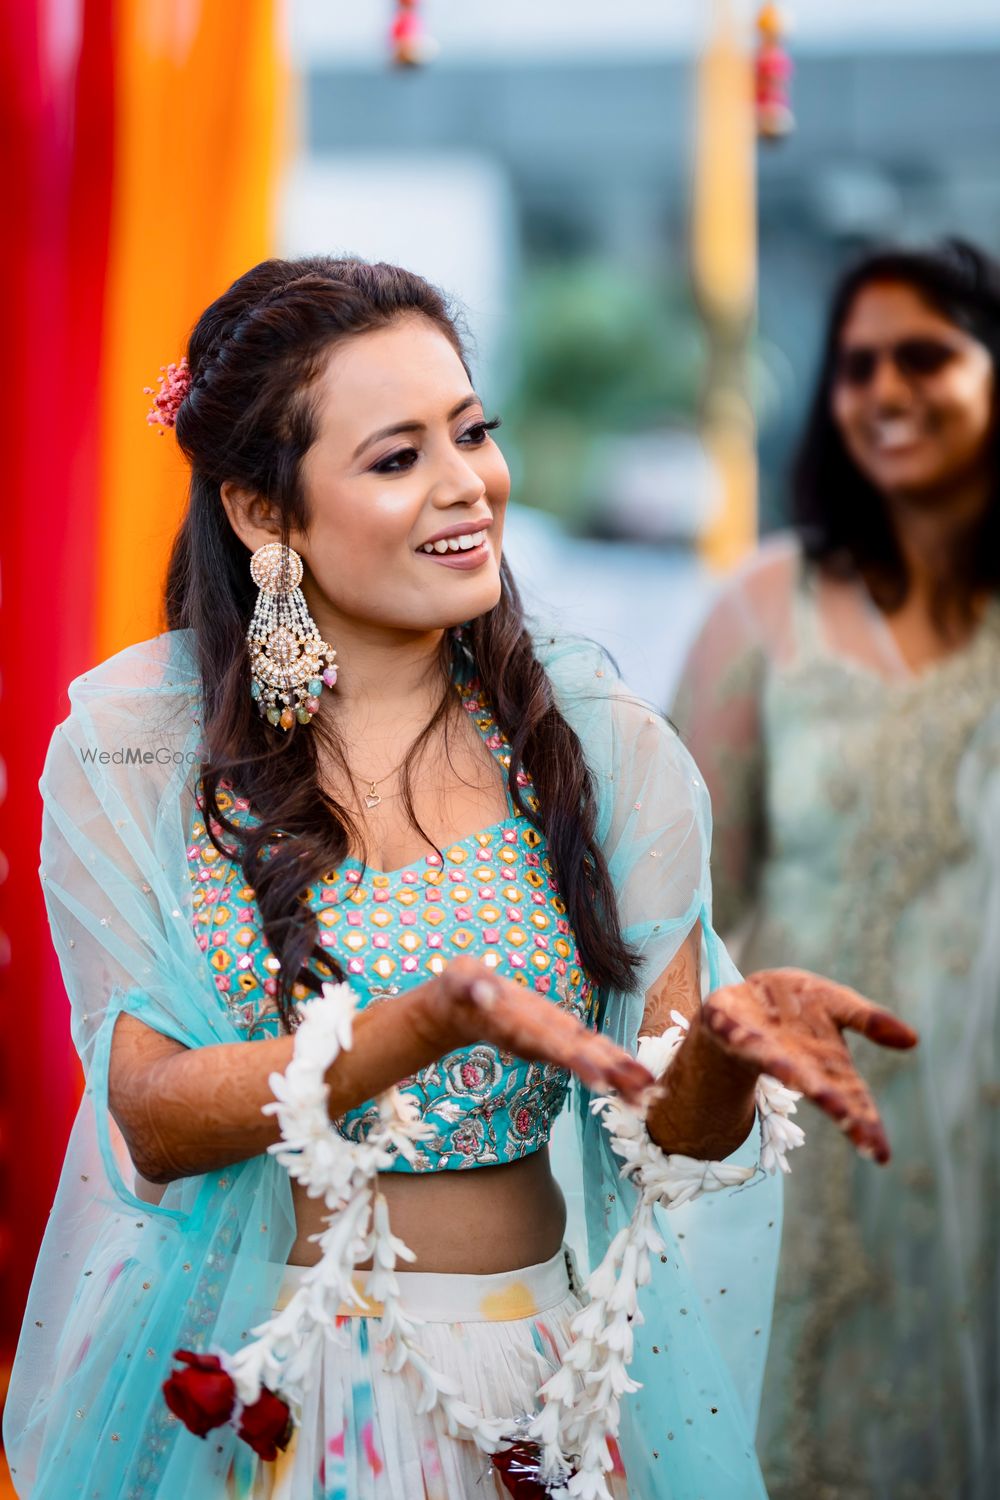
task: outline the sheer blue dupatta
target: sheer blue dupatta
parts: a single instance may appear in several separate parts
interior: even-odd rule
[[[233,1348],[268,1314],[294,1234],[288,1178],[269,1156],[169,1186],[155,1205],[136,1196],[129,1159],[107,1109],[107,1073],[113,1024],[124,1009],[189,1047],[237,1040],[193,934],[185,837],[199,758],[199,683],[188,634],[174,633],[125,651],[72,685],[72,716],[54,735],[44,774],[43,882],[87,1083],[37,1268],[8,1398],[4,1430],[18,1493],[36,1500],[143,1500],[155,1496],[212,1498],[221,1492],[237,1439],[225,1427],[203,1442],[180,1428],[167,1413],[159,1390],[176,1347]],[[624,1401],[622,1445],[632,1491],[645,1500],[732,1500],[764,1494],[752,1452],[752,1432],[766,1337],[779,1221],[778,1185],[769,1180],[660,1216],[669,1251],[642,1295],[634,1372],[644,1388]],[[548,661],[561,705],[580,735],[598,784],[601,838],[620,900],[627,937],[643,954],[642,988],[665,968],[696,919],[703,921],[709,986],[734,973],[710,926],[707,800],[692,765],[667,726],[627,698],[594,652],[556,649]],[[553,1141],[557,1169],[575,1216],[574,1241],[585,1270],[631,1213],[631,1194],[580,1090]],[[639,994],[606,996],[602,1023],[609,1034],[632,1048],[643,1010]]]
[[[630,1491],[646,1500],[745,1500],[766,1495],[753,1447],[769,1331],[781,1227],[781,1180],[759,1173],[746,1187],[705,1196],[682,1209],[658,1210],[658,1225],[669,1250],[654,1260],[652,1280],[639,1294],[643,1325],[637,1329],[631,1372],[643,1389],[623,1399],[620,1443]],[[641,977],[635,993],[604,996],[601,1028],[619,1044],[634,1052],[648,986],[665,970],[697,920],[703,929],[703,993],[740,976],[711,925],[711,816],[708,794],[691,758],[666,720],[629,695],[596,647],[551,642],[539,646],[562,710],[580,737],[598,791],[598,836],[609,865],[627,941],[641,954]],[[599,1263],[612,1238],[631,1218],[635,1191],[619,1177],[620,1160],[611,1152],[607,1134],[588,1108],[589,1094],[574,1080],[571,1107],[558,1121],[552,1147],[554,1166],[568,1203],[570,1240],[585,1274]],[[756,1130],[730,1160],[753,1165],[758,1155]]]
[[[130,648],[77,680],[71,687],[71,717],[53,735],[41,783],[44,802],[41,874],[55,943],[73,1015],[73,1034],[87,1082],[33,1281],[5,1413],[5,1440],[18,1494],[37,1500],[141,1500],[154,1496],[211,1496],[220,1493],[236,1439],[229,1427],[201,1442],[168,1415],[160,1390],[177,1347],[234,1347],[268,1313],[294,1234],[288,1176],[269,1156],[170,1185],[155,1204],[137,1196],[131,1163],[108,1109],[108,1067],[113,1026],[123,1010],[189,1047],[239,1040],[211,983],[209,966],[193,935],[185,837],[199,761],[199,683],[188,634],[179,631]]]

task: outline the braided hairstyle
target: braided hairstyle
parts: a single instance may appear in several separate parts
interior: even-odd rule
[[[203,686],[206,760],[201,773],[207,827],[218,824],[258,902],[268,943],[280,964],[277,1001],[283,1022],[290,1025],[295,999],[318,989],[329,972],[344,977],[332,952],[318,947],[316,918],[302,899],[302,890],[364,843],[350,813],[320,785],[318,749],[327,747],[343,761],[334,713],[277,735],[251,703],[245,635],[256,603],[247,549],[230,524],[219,493],[224,481],[267,498],[278,514],[282,541],[309,524],[300,468],[316,432],[315,383],[336,343],[418,314],[447,337],[467,368],[459,326],[440,292],[416,274],[388,264],[316,257],[262,262],[240,278],[200,316],[188,344],[191,385],[176,414],[176,436],[191,465],[189,506],[172,550],[165,592],[168,626],[193,630]],[[516,586],[504,562],[500,601],[466,630],[463,641],[511,750],[509,787],[518,809],[547,836],[554,870],[589,978],[600,988],[632,988],[637,961],[625,943],[606,863],[595,838],[596,798],[582,746],[555,703],[550,682],[533,649]],[[415,827],[409,773],[429,735],[453,713],[458,698],[449,685],[459,649],[456,630],[442,640],[442,696],[437,710],[402,768],[404,805]],[[256,823],[241,828],[219,806],[219,792],[231,786],[248,798]],[[532,776],[539,808],[527,807],[517,777],[522,768]]]

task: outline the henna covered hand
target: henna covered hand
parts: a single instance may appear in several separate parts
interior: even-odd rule
[[[860,1152],[884,1164],[890,1157],[888,1140],[873,1097],[856,1069],[841,1032],[846,1029],[854,1030],[880,1046],[903,1050],[916,1046],[919,1036],[893,1013],[868,1001],[856,991],[802,969],[775,969],[754,973],[741,983],[719,988],[703,1003],[703,1033],[724,1053],[756,1073],[768,1073],[814,1102],[840,1126]]]
[[[482,1040],[527,1060],[546,1062],[575,1072],[589,1089],[596,1092],[618,1091],[629,1103],[638,1103],[654,1078],[634,1056],[529,988],[501,978],[485,965],[471,958],[458,958],[449,963],[438,979],[427,986],[429,1003],[435,1013],[440,1052]]]

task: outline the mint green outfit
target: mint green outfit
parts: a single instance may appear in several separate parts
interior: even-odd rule
[[[890,1167],[877,1170],[833,1130],[816,1129],[787,1183],[784,1236],[759,1444],[771,1500],[991,1500],[1000,1493],[1000,602],[994,599],[969,645],[918,674],[905,665],[887,624],[858,580],[824,581],[803,566],[794,540],[773,539],[721,592],[690,655],[674,716],[710,785],[716,818],[713,864],[717,920],[745,971],[786,963],[828,974],[895,1010],[921,1034],[917,1051],[898,1055],[860,1042],[851,1048],[876,1097],[894,1151]]]

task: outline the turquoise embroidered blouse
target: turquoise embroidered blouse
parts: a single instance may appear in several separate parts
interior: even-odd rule
[[[466,953],[592,1023],[597,997],[583,970],[565,905],[559,894],[544,837],[508,800],[506,819],[393,872],[377,873],[352,857],[306,890],[305,899],[316,914],[320,945],[334,954],[360,999],[360,1008],[385,1001],[441,972],[449,959]],[[410,1163],[397,1156],[393,1170],[419,1172],[513,1162],[545,1145],[568,1091],[569,1073],[548,1064],[522,1061],[485,1043],[460,1048],[399,1084],[418,1103],[420,1116],[437,1129]],[[212,843],[202,816],[191,825],[188,856],[196,939],[211,966],[220,999],[247,1039],[279,1035],[277,960],[266,941],[254,894],[236,860],[227,860]],[[462,686],[463,704],[501,766],[509,767],[509,749],[475,681]],[[345,1114],[339,1125],[348,1139],[363,1139],[378,1113],[373,1100]],[[229,790],[218,794],[219,807],[237,824],[250,821],[249,803]],[[529,777],[521,776],[527,803],[532,805]],[[294,996],[307,1001],[312,992],[298,984]]]

